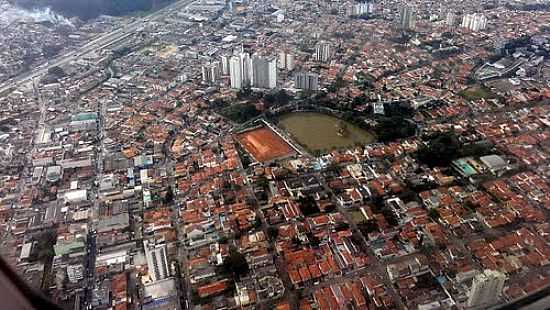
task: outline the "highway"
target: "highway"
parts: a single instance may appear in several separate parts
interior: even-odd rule
[[[184,7],[192,3],[195,0],[180,0],[146,16],[138,19],[128,24],[124,25],[113,31],[103,35],[68,53],[59,56],[49,61],[44,65],[35,68],[9,80],[0,85],[0,94],[4,93],[10,89],[15,88],[37,77],[44,75],[50,68],[67,64],[81,56],[88,53],[108,46],[130,35],[148,22],[162,19],[177,9]]]

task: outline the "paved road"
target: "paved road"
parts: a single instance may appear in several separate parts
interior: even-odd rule
[[[360,237],[361,243],[360,248],[368,254],[369,258],[369,267],[361,269],[345,274],[337,281],[331,283],[336,283],[343,280],[354,279],[358,279],[357,275],[376,275],[381,277],[387,289],[387,291],[395,303],[395,307],[398,309],[407,309],[393,285],[385,268],[386,264],[381,262],[376,256],[367,241],[367,240],[351,216],[349,210],[341,206],[336,200],[337,195],[333,191],[328,185],[323,177],[320,173],[314,173],[318,180],[322,180],[321,183],[326,192],[331,193],[331,199],[333,203],[349,224],[352,232]],[[331,285],[330,281],[324,285]]]

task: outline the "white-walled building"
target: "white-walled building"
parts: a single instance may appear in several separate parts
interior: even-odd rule
[[[331,44],[327,42],[322,42],[318,44],[317,43],[314,57],[316,61],[323,62],[327,62],[330,60],[331,56]]]
[[[277,59],[273,57],[257,56],[252,57],[252,87],[271,89],[276,88],[277,74]]]
[[[454,13],[452,12],[448,12],[446,15],[446,25],[449,26],[453,26],[455,23],[456,17]]]
[[[278,56],[277,67],[280,69],[285,69],[291,72],[294,68],[294,55],[289,53],[284,52],[286,51],[281,51]]]
[[[319,78],[318,74],[305,72],[299,72],[294,76],[295,88],[299,89],[317,91],[319,88]]]
[[[211,83],[215,83],[220,77],[221,76],[221,72],[220,67],[221,67],[220,62],[214,62],[212,63],[207,65],[203,65],[202,68],[202,78],[203,82]]]
[[[373,13],[374,9],[374,4],[371,2],[361,2],[353,5],[351,11],[351,15],[355,16],[359,16],[368,14]]]
[[[487,24],[487,18],[482,14],[477,13],[473,14],[467,14],[463,16],[462,22],[461,26],[465,28],[469,29],[473,31],[478,31],[483,30],[486,28]]]
[[[224,56],[221,56],[221,74],[224,75],[229,75],[230,73],[230,64],[231,56],[226,55],[222,55]]]
[[[413,7],[405,6],[404,6],[400,8],[399,22],[401,28],[411,30],[415,29],[416,21],[416,13]]]
[[[230,78],[231,88],[237,89],[241,89],[244,85],[243,84],[243,76],[241,62],[240,57],[236,56],[232,56],[230,60]]]
[[[165,244],[155,244],[148,241],[144,240],[143,244],[144,244],[145,253],[148,267],[149,273],[153,281],[157,281],[170,277],[169,271]]]
[[[498,271],[488,270],[484,270],[484,272],[475,276],[468,296],[467,307],[475,309],[482,309],[496,304],[499,300],[507,277],[504,273]]]

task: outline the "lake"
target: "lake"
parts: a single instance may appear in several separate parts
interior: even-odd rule
[[[279,119],[278,126],[284,129],[289,133],[295,141],[304,146],[311,151],[317,151],[330,150],[336,148],[344,148],[353,146],[358,143],[363,144],[367,144],[372,143],[376,139],[374,134],[348,122],[346,122],[337,117],[317,112],[294,112],[282,115]]]

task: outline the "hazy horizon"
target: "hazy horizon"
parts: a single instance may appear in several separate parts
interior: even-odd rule
[[[101,15],[106,15],[119,16],[138,11],[145,11],[153,9],[166,3],[172,2],[174,0],[122,0],[118,1],[106,0],[9,0],[8,2],[20,7],[31,11],[36,10],[44,10],[49,8],[57,13],[69,18],[73,17],[77,17],[83,20],[95,18]]]

